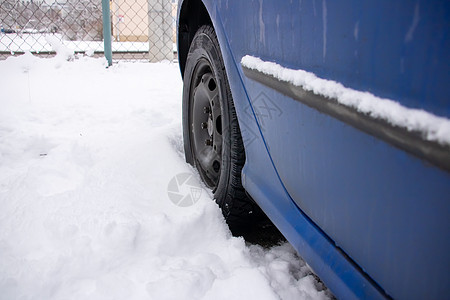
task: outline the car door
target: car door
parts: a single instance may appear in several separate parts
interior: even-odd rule
[[[450,181],[448,170],[369,130],[362,130],[359,122],[364,116],[360,115],[353,123],[320,110],[314,104],[310,105],[258,80],[244,76],[244,81],[251,104],[247,111],[256,118],[274,165],[288,193],[300,209],[318,226],[355,262],[390,294],[400,298],[419,297],[418,291],[424,291],[446,272],[444,265],[448,265],[449,241],[442,241],[439,233],[448,228]],[[450,113],[448,76],[450,61],[448,41],[450,6],[446,1],[413,2],[369,1],[228,1],[219,3],[223,25],[237,65],[246,54],[295,70],[300,69],[315,74],[319,79],[335,81],[352,90],[370,93],[376,97],[392,99],[407,109],[422,109],[437,116],[449,117]],[[411,277],[418,273],[432,274],[419,280]],[[304,97],[315,97],[307,92]]]

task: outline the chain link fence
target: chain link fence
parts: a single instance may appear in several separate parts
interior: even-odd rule
[[[56,54],[51,44],[51,39],[58,38],[62,44],[78,53],[99,56],[104,56],[102,9],[101,0],[0,0],[0,60],[9,56],[22,54],[28,51],[36,55],[51,56]],[[177,6],[174,0],[109,0],[113,59],[160,61],[166,59],[171,60],[176,58],[175,35],[175,25]]]

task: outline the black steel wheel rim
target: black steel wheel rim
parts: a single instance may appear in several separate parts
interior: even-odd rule
[[[211,64],[205,58],[201,58],[194,69],[192,79],[190,92],[190,122],[191,140],[195,163],[202,178],[209,187],[215,189],[219,181],[222,162],[222,114],[219,88],[217,79],[212,71]]]

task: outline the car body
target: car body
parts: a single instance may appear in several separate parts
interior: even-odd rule
[[[379,99],[391,99],[407,110],[424,111],[447,124],[450,112],[450,2],[444,0],[424,1],[327,1],[277,1],[273,0],[243,1],[184,0],[179,2],[177,27],[179,63],[183,75],[190,44],[200,25],[211,24],[215,29],[223,58],[245,147],[246,159],[242,172],[242,185],[301,255],[338,298],[376,299],[380,298],[411,299],[441,299],[450,295],[450,191],[449,144],[428,139],[424,134],[345,106],[324,96],[244,65],[242,58],[249,56],[276,63],[288,70],[304,70],[323,80],[331,80],[353,91],[368,92]]]

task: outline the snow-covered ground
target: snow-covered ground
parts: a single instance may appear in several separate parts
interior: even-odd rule
[[[26,51],[37,52],[47,52],[53,50],[52,45],[48,43],[48,37],[57,37],[65,46],[78,52],[104,52],[104,45],[103,41],[70,41],[64,40],[60,34],[38,33],[18,33],[4,34],[0,33],[0,51],[13,53]],[[131,53],[136,52],[149,52],[149,42],[120,42],[112,41],[112,52],[127,52]],[[173,45],[173,50],[177,51],[175,42]]]
[[[249,245],[241,238],[232,237],[211,195],[200,183],[196,171],[184,162],[181,132],[181,80],[177,64],[119,63],[107,69],[104,59],[81,57],[69,62],[61,55],[51,59],[43,59],[27,54],[0,62],[0,299],[178,299],[328,299],[330,294],[322,289],[308,267],[287,243],[267,249],[254,245]],[[192,205],[176,205],[175,196],[191,195]],[[190,181],[177,190],[177,181],[184,178]]]

